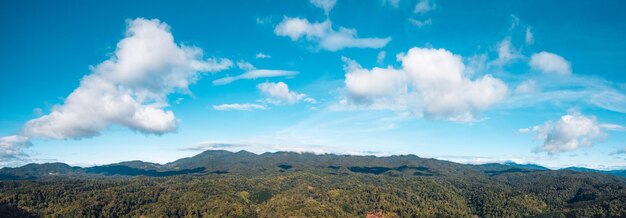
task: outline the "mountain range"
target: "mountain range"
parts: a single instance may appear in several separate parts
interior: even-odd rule
[[[517,164],[512,162],[471,165],[409,155],[398,155],[385,157],[284,152],[256,154],[245,151],[233,152],[218,150],[208,150],[194,156],[163,164],[138,161],[130,161],[91,167],[75,167],[62,163],[28,164],[20,167],[0,169],[0,217],[626,217],[626,179],[623,171],[601,171],[583,168],[569,168],[553,170],[535,164]]]
[[[7,167],[0,169],[0,180],[31,179],[51,178],[55,177],[144,176],[157,177],[190,174],[222,174],[251,175],[274,174],[289,171],[295,171],[319,169],[335,173],[361,173],[391,175],[411,174],[417,176],[441,176],[484,175],[491,176],[506,173],[527,173],[533,171],[555,171],[542,166],[533,164],[519,164],[510,161],[502,163],[490,163],[477,165],[457,163],[429,158],[423,158],[413,155],[397,155],[385,157],[347,155],[282,152],[255,154],[244,150],[237,152],[233,152],[222,150],[207,150],[195,156],[181,159],[165,164],[154,163],[135,160],[106,165],[87,167],[70,166],[63,163],[49,163],[37,164],[33,163],[14,168]],[[613,170],[607,171],[578,167],[561,168],[557,171],[565,171],[594,173],[626,177],[626,170]]]

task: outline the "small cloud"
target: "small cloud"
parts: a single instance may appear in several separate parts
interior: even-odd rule
[[[531,27],[527,27],[526,29],[525,36],[525,41],[526,45],[532,45],[534,42],[534,36],[532,32]]]
[[[330,11],[334,6],[335,5],[337,0],[310,0],[311,4],[312,4],[317,7],[323,9],[327,17]]]
[[[412,18],[408,18],[408,21],[412,24],[418,27],[422,27],[424,26],[431,25],[432,23],[432,19],[420,20],[419,20]]]
[[[391,37],[381,38],[361,38],[357,37],[357,31],[353,29],[341,27],[337,30],[333,29],[330,19],[320,23],[310,23],[307,19],[299,18],[293,18],[285,17],[283,21],[277,25],[274,31],[276,35],[289,37],[293,42],[303,38],[307,41],[317,44],[320,48],[331,51],[337,51],[346,48],[383,48],[391,39]]]
[[[272,21],[273,17],[271,16],[268,16],[264,17],[257,17],[256,19],[256,23],[259,25],[263,25],[272,23]]]
[[[416,5],[413,12],[419,14],[424,14],[430,11],[435,9],[435,4],[430,2],[429,0],[420,0]]]
[[[303,101],[311,104],[315,104],[319,103],[316,99],[309,97],[307,97],[303,99]]]
[[[278,70],[256,69],[254,70],[248,71],[240,75],[236,76],[230,76],[221,78],[213,81],[213,85],[223,85],[231,83],[238,80],[245,79],[255,79],[259,78],[278,77],[283,77],[294,76],[300,73],[296,71]]]
[[[175,102],[175,104],[179,104],[185,99],[181,97],[179,98],[177,98]]]
[[[515,93],[518,94],[524,94],[533,93],[537,91],[537,85],[535,81],[531,79],[532,80],[528,80],[524,81],[517,86],[515,90]]]
[[[531,68],[540,71],[544,73],[550,73],[562,75],[567,75],[571,74],[571,64],[564,58],[556,54],[544,51],[540,52],[532,55],[529,64]]]
[[[223,104],[221,105],[213,105],[213,109],[220,111],[230,111],[234,110],[241,111],[263,110],[267,109],[265,106],[257,104]]]
[[[314,98],[309,97],[305,94],[295,92],[289,90],[288,85],[283,82],[274,83],[266,82],[256,86],[261,92],[261,93],[267,97],[264,101],[269,103],[278,105],[285,104],[294,104],[300,101],[303,101],[314,104],[318,102]]]
[[[377,64],[381,65],[383,63],[386,56],[386,52],[384,51],[380,51],[377,56]]]
[[[513,60],[520,59],[523,57],[519,51],[512,45],[511,38],[507,37],[497,44],[497,48],[498,58],[491,63],[497,66],[503,66],[513,61]]]
[[[267,59],[271,58],[271,56],[267,54],[261,53],[257,53],[255,57],[258,59]]]
[[[237,64],[238,68],[239,68],[246,71],[250,71],[256,69],[252,64],[246,61],[238,61]]]

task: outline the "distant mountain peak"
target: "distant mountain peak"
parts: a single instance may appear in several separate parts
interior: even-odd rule
[[[268,152],[259,155],[245,150],[234,152],[223,150],[206,150],[194,156],[180,159],[166,164],[151,163],[138,160],[127,161],[106,165],[83,168],[79,167],[72,167],[63,163],[28,164],[17,168],[6,168],[0,169],[0,179],[23,178],[34,178],[52,175],[77,175],[86,176],[95,174],[102,175],[130,175],[161,176],[187,174],[227,174],[254,175],[280,173],[287,171],[316,170],[332,170],[328,173],[349,173],[374,171],[383,174],[423,176],[456,176],[460,175],[483,176],[493,176],[512,173],[531,173],[537,171],[547,171],[551,169],[535,164],[520,164],[510,161],[477,165],[462,164],[430,158],[421,158],[415,155],[397,155],[382,157],[372,156],[301,153],[288,151]],[[601,173],[626,177],[626,171],[601,171],[578,167],[570,167],[562,169],[571,171]]]

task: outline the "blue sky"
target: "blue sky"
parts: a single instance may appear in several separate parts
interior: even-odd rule
[[[66,1],[0,1],[0,100],[0,166],[15,166],[30,162],[61,162],[84,166],[131,160],[140,160],[164,163],[196,154],[205,149],[249,150],[258,153],[277,150],[379,155],[410,154],[467,163],[503,162],[536,163],[555,168],[575,165],[604,169],[625,168],[626,162],[626,27],[623,1],[436,1],[382,0],[236,1],[191,1],[179,4],[163,1]]]

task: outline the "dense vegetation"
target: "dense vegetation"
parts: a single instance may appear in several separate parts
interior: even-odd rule
[[[74,168],[64,165],[28,165],[22,170],[15,168],[1,171],[8,180],[0,181],[0,216],[7,217],[51,216],[56,217],[199,217],[364,217],[370,215],[389,217],[561,217],[626,217],[626,179],[592,172],[552,171],[540,167],[519,165],[465,165],[413,156],[396,156],[384,158],[355,156],[301,154],[280,152],[257,155],[245,152],[236,153],[212,151],[165,165],[137,162],[128,162],[92,169]],[[139,176],[123,176],[137,172]]]

